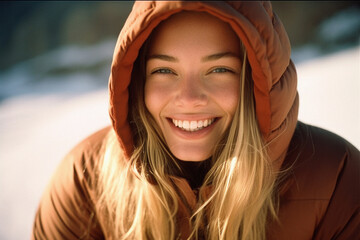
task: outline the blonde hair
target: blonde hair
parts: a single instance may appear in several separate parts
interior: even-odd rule
[[[180,195],[170,177],[180,168],[177,164],[175,158],[169,150],[156,123],[147,110],[144,103],[144,53],[140,53],[134,67],[130,89],[130,102],[132,110],[129,114],[129,119],[134,135],[135,149],[129,161],[125,160],[122,151],[119,146],[114,132],[110,133],[105,144],[104,155],[99,167],[98,192],[99,196],[96,207],[105,235],[108,239],[152,239],[164,240],[181,238],[177,224],[177,215],[179,207]],[[250,67],[246,62],[246,54],[244,50],[241,77],[240,98],[236,112],[229,128],[217,146],[212,157],[212,166],[205,179],[200,191],[197,207],[189,220],[189,225],[191,232],[189,239],[265,239],[266,229],[266,224],[270,216],[276,217],[273,197],[274,181],[275,179],[257,123],[256,119]],[[205,197],[204,187],[209,185],[213,188],[209,196]],[[141,52],[146,52],[146,43]]]

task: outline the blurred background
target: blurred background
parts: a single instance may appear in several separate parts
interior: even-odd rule
[[[107,84],[113,51],[117,37],[133,5],[132,1],[110,2],[77,2],[67,1],[61,2],[43,1],[31,2],[10,1],[0,3],[0,240],[29,239],[34,216],[40,197],[54,170],[66,153],[77,143],[86,136],[97,130],[110,124],[107,109]],[[279,1],[273,3],[274,10],[282,21],[288,33],[292,46],[292,58],[297,66],[300,101],[299,120],[331,130],[360,148],[360,6],[358,2],[346,1]]]

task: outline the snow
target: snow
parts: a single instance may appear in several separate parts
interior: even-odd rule
[[[34,61],[26,64],[18,65],[6,72],[0,74],[0,78],[6,76],[7,80],[2,82],[11,93],[1,90],[3,100],[0,103],[0,187],[1,191],[0,200],[0,239],[6,240],[29,239],[34,216],[40,197],[54,170],[62,158],[74,145],[93,132],[110,124],[108,113],[108,100],[106,82],[110,70],[108,66],[92,74],[83,71],[54,75],[49,73],[54,66],[50,64],[44,74],[40,76],[38,81],[32,79],[30,66],[34,66]],[[298,79],[298,88],[300,96],[300,104],[299,119],[305,122],[325,128],[343,136],[360,149],[360,46],[329,55],[311,59],[297,64]],[[61,66],[69,67],[82,64],[92,66],[111,57],[113,45],[106,43],[94,47],[99,49],[105,46],[112,50],[101,56],[93,49],[86,49],[95,52],[91,57],[84,52],[82,59],[78,56],[83,49],[71,49],[80,52],[74,61],[67,49],[43,57],[41,61],[49,61],[61,55],[66,56]],[[85,61],[95,56],[99,56],[97,60]],[[98,84],[100,78],[103,82]]]
[[[358,47],[327,56],[325,56],[304,62],[298,65],[297,69],[298,75],[298,89],[300,100],[299,120],[327,129],[343,137],[349,141],[360,150],[360,47]]]
[[[114,39],[110,39],[91,46],[82,46],[72,45],[63,47],[38,56],[32,59],[22,62],[3,72],[0,72],[0,81],[1,85],[0,92],[0,100],[18,95],[39,93],[40,94],[52,92],[85,92],[99,88],[99,86],[106,86],[106,79],[110,72],[110,67],[115,41]]]
[[[84,137],[97,130],[110,124],[107,109],[107,92],[105,88],[99,90],[81,94],[77,96],[68,96],[68,94],[51,94],[42,96],[34,95],[19,97],[3,102],[0,106],[0,187],[1,191],[0,202],[0,239],[29,239],[35,211],[41,195],[54,170],[64,155],[77,143]]]
[[[110,65],[115,41],[106,41],[90,47],[69,46],[53,51],[16,65],[4,72],[0,73],[0,184],[1,193],[0,198],[0,239],[5,240],[29,239],[36,209],[43,191],[56,167],[67,152],[86,136],[99,129],[109,125],[107,83],[110,70]]]

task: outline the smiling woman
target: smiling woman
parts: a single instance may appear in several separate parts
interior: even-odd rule
[[[167,145],[176,158],[187,161],[203,161],[212,155],[219,139],[228,128],[238,106],[239,96],[241,62],[240,57],[240,41],[229,25],[206,13],[183,12],[173,16],[158,26],[151,37],[146,64],[145,105],[160,128]]]
[[[297,121],[298,97],[296,86],[297,80],[295,67],[290,58],[290,45],[285,30],[268,2],[246,2],[143,1],[136,3],[119,36],[114,54],[109,86],[112,126],[95,133],[73,149],[60,165],[42,198],[33,228],[33,239],[275,239],[352,239],[359,235],[359,187],[353,184],[360,174],[359,151],[348,142],[332,133]]]

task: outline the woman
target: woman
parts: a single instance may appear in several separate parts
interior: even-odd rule
[[[298,100],[295,68],[290,59],[290,46],[285,30],[268,2],[145,2],[136,3],[120,34],[115,50],[110,79],[110,115],[114,126],[99,131],[82,142],[62,162],[44,194],[35,219],[32,238],[37,239],[333,239],[353,239],[359,236],[360,213],[359,188],[359,151],[343,139],[324,130],[309,126],[297,121]]]

